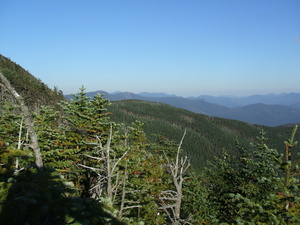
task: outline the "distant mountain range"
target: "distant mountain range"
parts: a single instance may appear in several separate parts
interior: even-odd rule
[[[289,124],[300,123],[300,93],[285,93],[277,95],[273,94],[263,95],[255,95],[244,97],[228,97],[222,96],[218,97],[206,95],[202,95],[197,97],[191,97],[185,98],[174,95],[170,95],[163,93],[152,93],[144,92],[137,94],[126,92],[122,92],[108,93],[104,91],[87,92],[87,96],[93,97],[95,95],[99,93],[105,95],[103,96],[111,101],[119,101],[129,99],[133,99],[156,102],[160,102],[201,114],[218,117],[237,120],[247,122],[253,124],[257,124],[267,126],[276,126]],[[68,99],[72,98],[72,94],[64,96]]]
[[[270,105],[281,105],[293,107],[300,109],[300,93],[283,93],[278,95],[274,94],[260,95],[254,95],[243,97],[218,97],[206,95],[203,95],[196,98],[198,99],[204,99],[210,102],[232,108],[237,107],[260,103]]]

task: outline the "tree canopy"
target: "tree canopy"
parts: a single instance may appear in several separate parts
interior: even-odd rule
[[[61,101],[52,105],[41,104],[30,111],[22,97],[9,81],[1,77],[0,140],[0,224],[7,224],[296,224],[300,224],[299,161],[297,146],[297,126],[290,130],[291,136],[282,144],[283,152],[267,146],[268,133],[261,131],[251,144],[240,143],[238,139],[232,145],[233,150],[229,152],[225,149],[219,149],[218,153],[208,152],[215,158],[202,170],[191,168],[187,150],[183,147],[190,130],[179,129],[181,132],[176,141],[157,133],[154,140],[148,138],[142,122],[134,121],[130,124],[113,121],[109,110],[110,102],[101,95],[87,97],[83,86],[71,101]],[[214,134],[208,129],[214,129],[208,126],[206,132]]]

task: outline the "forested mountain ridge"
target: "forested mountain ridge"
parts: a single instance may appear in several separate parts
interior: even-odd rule
[[[12,61],[8,58],[0,54],[0,70],[3,74],[10,82],[19,94],[21,94],[25,100],[25,102],[28,106],[33,108],[37,107],[41,105],[52,105],[64,99],[63,93],[59,90],[57,88],[51,89],[45,84],[40,80],[35,77],[19,65]]]
[[[300,223],[299,161],[297,157],[299,136],[298,127],[279,127],[274,128],[250,125],[242,122],[201,115],[159,103],[129,100],[112,103],[99,94],[89,97],[82,87],[71,101],[61,101],[57,104],[51,105],[33,104],[35,110],[29,111],[21,97],[1,72],[0,77],[1,100],[0,121],[0,224],[9,225],[29,224],[33,225],[82,224],[89,225],[128,224],[132,225],[187,224],[278,224],[295,225]],[[202,161],[206,153],[197,151],[204,148],[211,162],[203,169]],[[278,146],[280,153],[272,147]]]
[[[120,101],[114,101],[107,109],[113,114],[109,116],[115,122],[130,124],[137,120],[144,123],[143,129],[146,133],[148,138],[154,141],[156,137],[155,134],[160,135],[169,139],[178,141],[185,128],[188,131],[182,146],[186,155],[191,159],[192,165],[196,170],[203,168],[208,161],[213,161],[215,156],[220,156],[224,149],[231,154],[236,154],[235,141],[238,140],[241,144],[246,145],[254,141],[256,136],[261,130],[265,130],[268,138],[267,143],[270,147],[283,151],[282,143],[290,136],[290,128],[286,127],[268,127],[257,125],[253,125],[243,122],[198,114],[162,103],[138,100],[124,100]]]
[[[300,110],[299,108],[300,94],[293,93],[277,96],[278,95],[258,96],[249,96],[249,98],[239,98],[219,97],[206,96],[194,98],[187,98],[175,96],[170,96],[165,94],[142,93],[142,95],[126,92],[120,92],[113,94],[108,93],[104,91],[96,91],[87,93],[88,96],[92,96],[98,93],[104,94],[104,97],[111,101],[115,101],[133,99],[165,103],[170,105],[197,113],[224,118],[239,120],[253,124],[257,124],[267,126],[277,126],[287,124],[300,123]],[[228,107],[231,103],[229,102],[236,102],[241,105],[237,107]],[[72,98],[71,94],[64,96],[68,99]],[[251,102],[252,104],[247,105],[246,102]],[[245,99],[245,104],[242,104],[242,101]],[[225,105],[220,105],[222,101]],[[269,100],[269,104],[265,103]],[[152,97],[154,96],[161,96],[159,97]],[[254,104],[255,100],[257,104]]]

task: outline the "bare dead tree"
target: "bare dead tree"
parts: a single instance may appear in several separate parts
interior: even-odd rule
[[[180,151],[184,138],[186,134],[186,130],[185,130],[177,150],[177,153],[175,161],[170,161],[168,157],[166,156],[167,161],[167,165],[166,165],[172,177],[173,184],[175,188],[175,190],[167,190],[162,192],[160,198],[161,199],[163,203],[161,207],[159,208],[165,210],[169,218],[173,224],[189,224],[188,220],[184,220],[180,218],[181,205],[183,196],[182,190],[183,186],[184,179],[184,175],[187,170],[190,166],[187,156],[183,157],[180,157]]]
[[[126,196],[127,194],[131,194],[135,192],[139,192],[142,190],[126,190],[126,179],[128,178],[127,173],[127,162],[126,165],[124,173],[125,173],[123,178],[122,185],[123,183],[122,191],[120,207],[118,215],[120,219],[122,216],[124,211],[128,209],[135,208],[140,208],[143,206],[139,204],[141,203],[137,201],[130,201],[126,200]]]
[[[22,116],[21,122],[19,124],[19,129],[18,144],[17,149],[20,150],[21,148],[22,142],[22,138],[21,140],[22,136],[23,122],[23,118]],[[19,160],[17,156],[16,158],[16,162],[15,171],[17,171],[19,167]]]
[[[25,104],[23,97],[17,93],[5,76],[0,72],[0,82],[8,91],[15,99],[20,108],[21,111],[24,117],[24,122],[28,131],[30,137],[31,143],[29,146],[32,148],[35,156],[35,162],[36,166],[39,171],[43,171],[43,163],[42,156],[38,142],[37,134],[34,130],[34,125],[32,116],[28,108]]]
[[[99,151],[99,157],[90,155],[84,154],[88,159],[97,160],[102,166],[101,168],[88,166],[82,164],[78,164],[80,167],[92,170],[97,174],[98,180],[89,191],[92,192],[92,197],[96,199],[101,199],[102,196],[105,196],[110,202],[108,203],[114,205],[118,194],[121,193],[121,197],[119,205],[118,216],[120,218],[122,218],[124,211],[129,209],[142,207],[138,201],[134,201],[126,199],[126,196],[134,193],[143,191],[145,190],[128,190],[126,186],[126,182],[128,178],[127,170],[127,161],[122,175],[117,169],[118,165],[124,158],[127,154],[130,149],[125,141],[124,146],[129,149],[123,153],[119,158],[113,152],[111,148],[112,136],[112,124],[110,127],[110,133],[105,145],[103,145],[100,137],[96,135],[97,143],[92,143]],[[104,186],[106,191],[103,193]]]
[[[127,164],[126,162],[125,173],[123,178],[123,182],[122,193],[121,200],[120,209],[118,214],[119,218],[121,218],[123,213],[125,201],[126,192],[125,190],[126,186],[127,170]]]
[[[97,160],[103,164],[103,168],[91,167],[81,164],[77,164],[80,166],[92,170],[96,172],[98,176],[98,181],[96,185],[89,190],[94,193],[94,198],[101,198],[102,188],[104,185],[106,188],[106,194],[105,192],[106,197],[110,199],[113,203],[116,196],[117,191],[122,182],[119,177],[119,173],[116,171],[117,167],[120,162],[126,155],[128,152],[126,150],[120,158],[116,158],[116,156],[112,154],[111,144],[112,138],[112,123],[110,129],[110,133],[107,141],[105,146],[103,146],[102,142],[99,136],[96,136],[97,141],[96,146],[98,148],[101,155],[100,157],[96,157],[84,154],[86,157],[92,159]]]

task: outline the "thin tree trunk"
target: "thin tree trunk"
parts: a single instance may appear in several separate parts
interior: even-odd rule
[[[21,139],[22,135],[23,121],[23,116],[20,123],[19,133],[18,142],[18,143],[17,149],[20,150],[21,148],[22,143]],[[16,159],[16,163],[15,170],[16,172],[19,168],[19,160],[17,156]]]
[[[111,169],[110,154],[110,147],[112,136],[112,124],[110,127],[110,134],[109,138],[107,142],[106,149],[106,154],[107,176],[107,197],[112,201],[113,192],[112,183],[112,173]]]
[[[118,218],[121,218],[123,214],[124,207],[125,201],[126,192],[125,190],[126,186],[127,172],[127,163],[126,161],[126,165],[124,173],[123,182],[122,180],[123,184],[122,192],[121,201],[120,208],[118,216],[120,217]]]
[[[163,191],[161,196],[160,199],[163,200],[162,208],[161,206],[160,209],[164,209],[172,223],[177,225],[182,223],[180,222],[184,222],[184,224],[188,224],[188,221],[186,221],[180,218],[182,214],[180,214],[183,195],[182,192],[184,178],[183,177],[188,168],[189,168],[190,164],[188,161],[187,157],[180,157],[180,151],[184,138],[186,134],[186,130],[185,130],[177,150],[177,153],[175,161],[170,162],[168,157],[166,156],[168,162],[167,166],[169,167],[173,182],[174,185],[176,189],[176,191],[171,190]],[[171,201],[171,203],[167,203],[167,201]]]
[[[38,144],[38,140],[36,132],[34,130],[33,120],[30,112],[27,106],[25,105],[24,100],[21,95],[19,95],[11,85],[4,75],[0,72],[0,79],[4,86],[16,100],[19,106],[24,117],[24,122],[29,133],[31,141],[31,143],[30,147],[33,149],[35,157],[35,161],[37,168],[38,166],[39,171],[43,171],[43,163],[42,156],[39,145]]]
[[[178,148],[176,158],[176,163],[174,166],[173,181],[177,191],[177,198],[175,202],[175,209],[174,207],[175,216],[174,214],[175,219],[180,219],[180,215],[182,198],[182,192],[183,174],[183,169],[185,170],[190,166],[188,165],[187,164],[187,168],[183,168],[186,166],[186,160],[183,160],[181,157],[181,163],[179,163],[179,159],[181,146],[183,142],[184,138],[186,134],[186,130],[185,130],[179,145]]]

